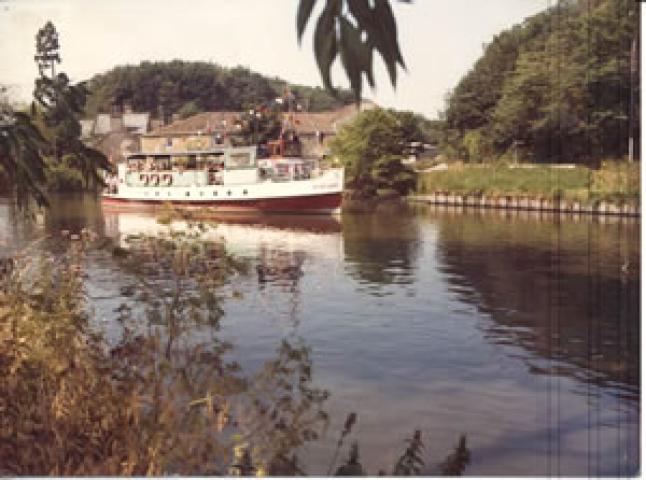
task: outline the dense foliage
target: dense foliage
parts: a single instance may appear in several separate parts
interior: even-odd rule
[[[202,242],[193,234],[133,239],[127,249],[112,247],[123,268],[135,277],[132,288],[146,312],[145,318],[134,315],[128,304],[120,305],[115,323],[120,327],[120,338],[111,342],[89,320],[90,316],[83,287],[84,259],[88,247],[107,245],[85,230],[80,237],[73,235],[69,249],[32,258],[33,252],[14,262],[0,280],[0,368],[4,381],[0,383],[2,412],[0,452],[1,474],[100,475],[156,475],[175,473],[225,474],[235,448],[244,448],[250,438],[267,439],[263,451],[254,449],[254,468],[285,473],[276,463],[307,439],[313,439],[326,419],[319,407],[327,394],[310,386],[309,352],[294,339],[283,341],[274,360],[255,376],[243,377],[237,364],[227,357],[233,346],[217,338],[225,278],[245,267],[225,254],[222,245]],[[278,392],[277,384],[286,387],[279,405],[270,394]],[[203,340],[188,338],[198,330]],[[283,423],[284,429],[274,428],[274,421]]]
[[[0,191],[7,191],[15,200],[19,207],[24,207],[30,199],[34,199],[40,206],[47,203],[44,188],[46,163],[40,151],[46,146],[46,141],[28,114],[14,111],[12,107],[0,97]]]
[[[415,184],[415,173],[401,163],[408,143],[424,140],[423,120],[420,116],[407,112],[399,112],[377,108],[362,112],[350,123],[343,126],[330,145],[333,154],[341,160],[346,167],[346,177],[348,186],[362,196],[371,196],[380,191],[393,191],[399,194],[406,194]]]
[[[88,83],[91,93],[88,99],[86,113],[110,112],[113,106],[122,107],[128,103],[135,111],[149,112],[160,118],[166,118],[175,112],[183,116],[204,111],[239,111],[270,103],[276,98],[284,96],[288,90],[302,108],[311,111],[320,111],[335,108],[352,102],[352,94],[347,91],[341,92],[339,98],[335,98],[323,89],[289,84],[278,78],[269,78],[243,67],[227,68],[212,63],[175,60],[170,62],[142,62],[138,65],[118,66],[105,73],[96,75]]]
[[[638,102],[639,77],[635,49],[639,42],[638,3],[627,0],[561,0],[555,6],[496,36],[472,69],[459,83],[449,96],[446,113],[445,151],[451,156],[480,161],[502,156],[537,161],[584,162],[595,166],[602,157],[618,158],[627,155],[630,128],[635,138],[639,139]],[[631,112],[631,93],[636,106]]]
[[[60,61],[58,38],[57,32],[51,21],[38,31],[36,38],[36,54],[35,59],[40,73],[35,82],[34,95],[34,103],[32,107],[32,115],[42,128],[45,137],[48,141],[42,153],[48,156],[53,167],[62,167],[64,156],[67,166],[77,170],[82,176],[86,185],[95,187],[103,183],[99,171],[109,169],[107,158],[100,152],[85,145],[81,140],[81,128],[79,120],[83,113],[88,93],[84,83],[72,84],[66,74],[62,72],[56,73],[56,66]]]
[[[89,187],[96,188],[102,184],[100,171],[108,168],[107,158],[97,150],[87,146],[80,140],[81,130],[79,119],[83,112],[87,95],[84,84],[72,84],[64,72],[55,73],[60,60],[58,34],[53,24],[49,21],[37,32],[35,60],[40,74],[35,80],[34,97],[30,112],[17,110],[6,96],[6,88],[0,88],[0,190],[9,193],[20,208],[27,207],[31,198],[39,205],[47,205],[46,190],[63,191],[78,190]]]

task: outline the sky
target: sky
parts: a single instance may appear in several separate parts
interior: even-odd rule
[[[227,67],[242,65],[265,75],[281,77],[289,82],[313,86],[322,86],[312,50],[313,23],[307,27],[301,46],[296,41],[295,22],[297,0],[0,0],[0,84],[9,86],[11,95],[19,101],[29,101],[37,71],[34,61],[36,31],[51,19],[59,33],[62,62],[60,68],[74,81],[81,81],[122,64],[137,64],[144,60],[170,60],[174,59],[211,61]],[[396,90],[392,87],[380,57],[375,62],[377,88],[373,90],[364,84],[364,96],[385,107],[414,111],[435,119],[443,108],[446,95],[468,71],[482,54],[484,45],[498,33],[549,7],[551,0],[420,0],[409,3],[391,0],[397,21],[400,45],[407,65],[407,72],[400,70]],[[333,84],[348,86],[338,60],[333,71]],[[319,11],[324,0],[318,0]]]

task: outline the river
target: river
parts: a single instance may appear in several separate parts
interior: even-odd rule
[[[359,419],[349,438],[359,442],[361,462],[370,473],[391,469],[415,428],[422,431],[426,472],[431,473],[464,433],[472,456],[465,472],[470,475],[631,475],[639,471],[640,343],[640,224],[638,220],[498,211],[462,211],[440,207],[385,204],[368,211],[345,212],[340,218],[285,216],[219,221],[213,231],[224,239],[229,252],[253,265],[249,272],[232,280],[240,294],[224,300],[221,336],[234,345],[234,355],[245,370],[253,371],[273,355],[282,338],[298,338],[311,349],[314,384],[331,392],[325,406],[332,420],[325,436],[300,452],[309,474],[325,474],[347,413],[356,412]],[[6,203],[0,203],[0,254],[11,254],[32,238],[66,229],[75,232],[86,226],[109,237],[155,231],[160,227],[151,213],[103,212],[95,199],[87,197],[58,197],[39,223],[27,225],[14,220]],[[98,252],[88,256],[87,290],[96,318],[110,324],[115,307],[125,300],[122,290],[125,275],[109,255]]]

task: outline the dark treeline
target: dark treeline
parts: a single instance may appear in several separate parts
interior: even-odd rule
[[[485,48],[484,54],[450,94],[445,112],[446,128],[444,137],[445,151],[449,156],[478,161],[507,157],[539,162],[546,161],[578,162],[596,165],[602,158],[621,158],[628,154],[629,133],[632,128],[636,142],[639,138],[639,69],[637,64],[639,39],[638,3],[631,0],[562,0],[556,5],[499,34]],[[635,143],[634,152],[640,152]]]
[[[205,111],[225,110],[236,111],[247,109],[283,96],[287,86],[302,108],[311,111],[322,111],[345,105],[354,101],[350,91],[339,91],[339,98],[335,98],[323,89],[289,84],[280,78],[269,78],[243,67],[225,68],[213,63],[174,60],[170,62],[155,62],[145,61],[137,65],[118,66],[107,72],[91,78],[88,84],[91,92],[86,109],[87,113],[109,112],[113,107],[128,104],[136,111],[147,111],[160,118],[176,113],[185,116]]]

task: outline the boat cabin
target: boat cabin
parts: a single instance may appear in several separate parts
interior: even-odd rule
[[[127,156],[125,162],[119,164],[117,168],[117,177],[129,186],[186,186],[227,185],[255,183],[258,181],[258,171],[255,147],[236,147],[203,151],[193,151],[166,153],[134,153]]]
[[[117,182],[132,187],[162,187],[166,186],[185,187],[197,187],[213,185],[234,185],[253,184],[265,181],[281,182],[310,179],[320,173],[315,161],[294,158],[274,157],[258,159],[256,146],[248,147],[225,147],[218,149],[165,153],[156,152],[152,153],[142,152],[129,154],[124,162],[117,164]]]

